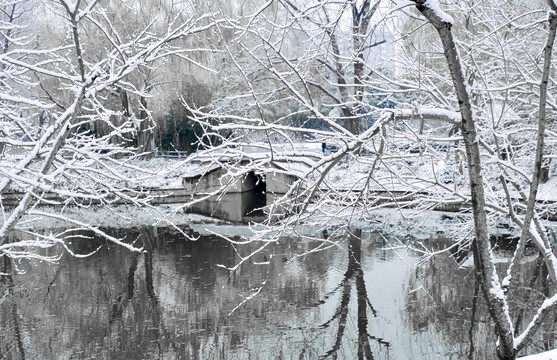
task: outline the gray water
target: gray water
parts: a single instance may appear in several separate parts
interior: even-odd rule
[[[86,253],[104,244],[94,255],[82,259],[64,255],[56,265],[38,262],[4,263],[2,271],[12,274],[0,278],[0,359],[380,359],[490,359],[494,352],[495,335],[481,297],[471,268],[459,267],[460,258],[446,254],[416,267],[418,255],[406,249],[386,250],[384,238],[376,233],[338,240],[340,246],[323,251],[305,254],[317,244],[293,239],[283,239],[233,273],[217,265],[233,266],[239,259],[236,249],[229,243],[214,237],[202,237],[195,242],[185,240],[175,230],[146,228],[130,230],[112,230],[113,235],[144,242],[146,253],[135,253],[103,243],[100,239],[76,240],[73,245],[76,252]],[[530,352],[555,345],[555,333],[551,324],[543,329]],[[534,263],[524,264],[525,271],[533,267]]]

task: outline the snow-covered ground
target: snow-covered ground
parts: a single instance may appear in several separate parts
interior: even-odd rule
[[[179,203],[140,208],[130,205],[75,207],[59,207],[41,206],[35,209],[42,215],[25,215],[20,228],[38,230],[66,228],[68,224],[62,219],[69,218],[100,228],[107,227],[129,228],[143,226],[187,226],[195,232],[204,235],[215,233],[227,236],[244,236],[249,238],[259,229],[264,229],[259,224],[236,224],[206,216],[184,212]],[[462,226],[471,220],[470,214],[459,214],[436,211],[421,211],[409,209],[378,209],[367,213],[367,218],[353,219],[354,211],[347,209],[341,211],[329,206],[329,211],[337,214],[333,219],[326,210],[307,218],[294,230],[296,233],[320,237],[321,232],[326,228],[332,235],[336,229],[344,229],[348,218],[352,228],[362,228],[365,233],[379,230],[386,234],[396,235],[402,238],[409,235],[417,241],[437,237],[449,238],[454,236],[453,231],[462,232]],[[494,227],[491,234],[518,234],[516,229],[501,227]],[[557,224],[548,222],[547,227],[557,229]],[[280,221],[275,226],[284,230]],[[50,214],[54,216],[43,216]]]
[[[538,192],[538,197],[536,197],[540,200],[549,201],[557,201],[557,176],[552,176],[546,183],[542,184],[540,184]]]
[[[177,203],[170,205],[161,205],[154,207],[138,207],[130,205],[120,205],[108,207],[91,206],[86,208],[70,207],[56,207],[42,206],[36,209],[41,212],[41,216],[31,214],[25,216],[21,224],[20,229],[40,230],[59,229],[65,228],[70,225],[63,218],[70,218],[76,221],[82,222],[98,228],[110,228],[117,227],[122,229],[145,226],[156,226],[161,227],[170,226],[187,227],[201,235],[207,235],[215,233],[225,236],[244,236],[249,237],[253,235],[253,227],[249,225],[240,225],[201,215],[185,213]],[[51,213],[52,217],[42,215]]]
[[[542,353],[518,358],[518,360],[557,360],[557,349]]]

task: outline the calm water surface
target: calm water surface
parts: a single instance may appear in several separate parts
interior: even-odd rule
[[[197,242],[187,241],[174,231],[146,227],[133,230],[113,230],[113,235],[143,241],[147,252],[139,254],[104,244],[98,252],[87,258],[76,258],[64,255],[56,266],[39,262],[5,263],[3,271],[14,275],[2,276],[0,284],[0,359],[379,359],[492,359],[494,339],[484,304],[473,300],[477,289],[472,269],[459,267],[454,256],[442,256],[416,268],[417,256],[407,250],[384,250],[384,239],[376,233],[365,233],[361,238],[339,239],[339,247],[302,256],[315,245],[286,238],[232,273],[216,265],[233,266],[239,259],[238,254],[245,251],[215,237],[201,237]],[[531,351],[555,345],[553,326],[545,328]],[[75,251],[86,254],[102,242],[94,240],[75,240]],[[533,268],[535,261],[523,266]]]

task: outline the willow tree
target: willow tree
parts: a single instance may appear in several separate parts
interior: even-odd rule
[[[113,15],[110,6],[123,5],[129,17],[146,15],[139,4],[112,2],[60,0],[34,3],[29,13],[15,21],[3,21],[3,27],[9,29],[3,36],[8,44],[0,58],[2,87],[1,102],[3,108],[15,110],[4,112],[0,142],[6,145],[6,151],[0,162],[0,210],[2,214],[0,225],[0,256],[12,258],[38,257],[47,260],[54,260],[58,256],[46,256],[38,248],[59,246],[71,252],[67,239],[72,237],[72,229],[88,228],[116,243],[133,250],[138,249],[104,233],[86,221],[64,215],[48,213],[36,205],[43,204],[83,207],[93,204],[109,206],[116,201],[147,207],[151,198],[130,186],[135,175],[149,176],[149,170],[130,164],[137,150],[132,141],[147,119],[130,115],[127,108],[111,106],[110,98],[129,93],[140,99],[147,97],[150,89],[133,80],[171,56],[183,56],[189,49],[173,46],[178,42],[206,31],[217,23],[212,16],[198,14],[185,5],[162,20],[153,12],[133,29],[123,27]],[[27,215],[32,215],[34,219],[53,218],[65,221],[70,228],[54,234],[41,234],[21,220]],[[13,231],[24,231],[28,240],[10,241]],[[106,128],[103,133],[94,130],[100,123]],[[13,207],[7,207],[7,201],[17,201]],[[27,30],[31,25],[36,32]]]

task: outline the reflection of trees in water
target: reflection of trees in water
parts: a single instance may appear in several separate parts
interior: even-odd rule
[[[0,272],[0,298],[0,320],[3,330],[0,335],[0,358],[19,359],[26,359],[25,349],[23,345],[21,327],[19,319],[18,308],[14,292],[14,286],[12,260],[6,256],[2,258],[2,266]],[[5,331],[9,329],[12,331]]]
[[[26,358],[69,358],[86,354],[100,354],[106,358],[126,356],[128,352],[133,359],[138,354],[147,354],[157,352],[155,340],[165,337],[161,314],[153,288],[152,257],[151,245],[154,239],[149,229],[141,229],[138,233],[134,231],[132,236],[144,238],[146,252],[134,253],[114,249],[88,232],[81,233],[71,245],[76,254],[86,254],[99,249],[92,257],[82,259],[64,255],[56,266],[33,261],[18,264],[19,269],[28,273],[14,273],[9,258],[3,257],[2,272],[7,275],[0,277],[0,292],[2,299],[0,309],[0,319],[3,329],[0,339],[0,358],[21,359]],[[22,343],[21,334],[25,334],[27,340]],[[124,237],[123,233],[114,235]]]
[[[367,295],[367,291],[364,279],[364,273],[361,266],[361,245],[362,241],[361,234],[361,230],[358,230],[349,236],[348,257],[348,264],[347,269],[340,284],[331,292],[327,296],[328,298],[340,289],[342,290],[340,302],[332,318],[326,322],[321,326],[326,327],[332,326],[336,319],[338,326],[335,341],[332,347],[322,358],[327,358],[331,357],[336,359],[340,350],[347,325],[349,309],[353,284],[356,288],[358,345],[358,359],[374,359],[370,344],[370,339],[375,341],[379,344],[388,347],[390,343],[368,333],[368,307],[374,317],[377,317],[377,313],[373,307]]]
[[[542,257],[538,256],[536,260],[523,265],[519,275],[516,280],[520,282],[523,286],[513,288],[514,291],[509,294],[510,299],[509,304],[512,309],[516,309],[512,316],[516,317],[515,324],[517,331],[523,331],[528,324],[523,322],[524,319],[531,319],[537,309],[538,305],[555,292],[549,279],[547,268]],[[553,316],[548,316],[530,345],[526,349],[530,352],[539,352],[554,349],[557,345],[557,331],[556,327],[557,313]]]
[[[473,267],[461,268],[453,256],[448,253],[433,257],[416,268],[414,277],[412,278],[406,304],[409,322],[415,332],[426,333],[432,331],[442,334],[446,342],[452,347],[464,343],[464,339],[469,339],[470,345],[468,349],[460,349],[461,358],[467,356],[479,359],[492,358],[492,352],[485,349],[485,339],[491,337],[490,331],[493,331],[493,327],[489,322],[489,318],[485,308],[481,307],[477,300],[480,299],[478,286],[475,279]]]
[[[45,264],[17,265],[26,273],[0,277],[0,323],[5,331],[0,332],[0,359],[5,354],[10,359],[62,357],[78,357],[85,354],[102,358],[246,358],[253,353],[268,358],[300,356],[307,358],[342,358],[346,351],[354,355],[361,359],[379,358],[378,349],[388,349],[389,353],[399,347],[370,335],[368,329],[382,323],[385,309],[378,316],[369,300],[362,268],[362,242],[359,232],[349,239],[347,262],[344,253],[320,252],[299,258],[294,255],[308,252],[294,239],[273,245],[273,253],[261,254],[261,262],[266,255],[270,264],[266,266],[247,263],[234,273],[217,268],[216,264],[232,265],[236,260],[236,251],[229,243],[213,238],[203,238],[196,242],[184,241],[169,229],[146,228],[110,232],[116,237],[142,242],[145,253],[133,253],[105,245],[95,255],[85,259],[64,256],[56,267]],[[406,295],[407,317],[414,332],[426,334],[438,340],[437,331],[452,348],[457,348],[457,358],[491,358],[484,344],[495,335],[471,268],[461,268],[449,254],[434,258],[416,271],[409,288],[416,290]],[[540,302],[548,286],[544,266],[533,259],[522,265],[520,281],[526,285],[513,294],[513,308],[519,309],[513,316],[525,319],[532,310],[529,304]],[[555,347],[555,334],[551,321],[535,341],[536,350]],[[231,316],[228,312],[265,280],[267,284],[264,291]],[[84,233],[85,242],[74,241],[72,251],[89,253],[101,244]],[[325,279],[341,277],[337,287],[322,300],[327,287]],[[329,320],[321,318],[330,304],[336,310]],[[2,272],[12,274],[12,262],[0,263]],[[392,256],[392,252],[378,252],[375,259]],[[314,321],[318,318],[323,327],[314,327]],[[472,347],[462,342],[469,337]],[[333,272],[340,265],[343,273]],[[357,325],[351,324],[356,315]]]
[[[131,263],[128,267],[126,282],[113,300],[108,320],[111,332],[114,336],[111,346],[111,352],[121,357],[132,358],[138,354],[163,354],[163,348],[170,348],[175,351],[171,335],[166,326],[158,298],[155,292],[153,281],[153,258],[155,249],[157,245],[157,240],[153,228],[141,227],[137,236],[142,243],[144,250],[143,254],[130,253]]]
[[[0,308],[1,323],[9,329],[8,334],[0,334],[0,350],[10,349],[14,354],[34,351],[25,357],[62,358],[80,357],[84,354],[101,358],[187,358],[191,359],[218,358],[244,358],[250,353],[270,354],[270,359],[281,353],[288,354],[298,351],[299,341],[291,346],[290,339],[281,339],[278,345],[276,337],[266,336],[268,332],[290,331],[303,339],[298,330],[291,330],[305,311],[318,301],[321,290],[314,276],[304,276],[308,270],[304,268],[326,263],[325,259],[299,261],[301,268],[294,267],[288,276],[282,276],[286,265],[297,262],[288,256],[289,261],[283,260],[290,248],[286,243],[277,247],[276,252],[268,267],[248,264],[232,275],[226,270],[217,268],[216,264],[232,265],[235,260],[235,252],[229,243],[213,238],[203,238],[196,242],[185,241],[168,229],[143,228],[109,231],[113,236],[144,244],[145,253],[132,253],[98,241],[91,234],[83,233],[84,242],[74,241],[71,249],[77,253],[89,253],[103,244],[99,251],[85,260],[64,255],[57,266],[40,263],[31,265],[27,274],[15,274],[13,280],[17,294],[9,295]],[[232,316],[227,316],[232,308],[264,278],[271,279],[264,292]],[[307,349],[308,358],[316,358],[315,349]],[[25,332],[26,342],[18,342],[17,335]],[[26,300],[23,304],[17,301],[22,298]],[[9,305],[20,312],[14,313]],[[13,359],[24,358],[15,354]]]
[[[442,333],[447,343],[457,345],[468,339],[468,348],[460,350],[461,358],[484,359],[493,357],[492,349],[485,345],[496,336],[494,325],[490,319],[473,266],[465,267],[459,266],[461,253],[455,254],[444,253],[433,257],[416,268],[414,275],[410,280],[410,291],[406,296],[406,313],[410,324],[415,332],[424,333],[431,331]],[[547,287],[547,272],[543,263],[535,258],[530,257],[527,262],[521,264],[516,281],[525,284],[510,294],[511,316],[517,319],[517,332],[523,330],[518,327],[523,326],[521,319],[533,316],[538,304],[542,303]],[[532,352],[553,349],[557,343],[554,326],[555,321],[552,319],[545,324],[544,331],[540,331],[530,347],[525,351]],[[502,273],[505,269],[505,262],[496,267]],[[506,256],[502,252],[497,256]]]

